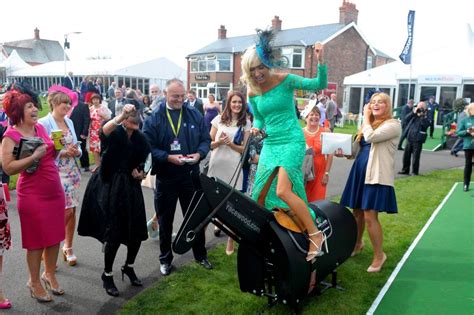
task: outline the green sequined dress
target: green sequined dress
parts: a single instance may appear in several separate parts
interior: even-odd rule
[[[286,171],[293,186],[293,192],[307,203],[303,180],[302,167],[306,145],[304,135],[296,116],[293,97],[295,89],[308,90],[324,90],[327,86],[327,65],[318,65],[318,76],[314,78],[305,78],[292,74],[288,74],[285,79],[272,89],[260,95],[250,97],[250,101],[254,115],[254,127],[261,130],[265,127],[267,135],[259,159],[252,197],[255,201],[259,195],[275,168],[283,167]],[[276,194],[277,175],[273,181],[265,200],[265,207],[270,210],[276,207],[289,208]]]

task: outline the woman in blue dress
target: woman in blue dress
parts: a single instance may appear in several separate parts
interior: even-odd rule
[[[356,245],[352,257],[361,252],[364,247],[362,236],[366,225],[374,251],[373,261],[366,272],[379,272],[387,258],[382,248],[383,238],[382,228],[378,218],[378,212],[398,213],[394,185],[395,164],[394,158],[401,130],[399,121],[392,118],[392,106],[390,96],[384,93],[376,93],[371,98],[369,104],[364,105],[364,118],[362,126],[357,135],[356,139],[360,145],[360,150],[351,169],[340,203],[352,209],[357,223],[358,231]]]

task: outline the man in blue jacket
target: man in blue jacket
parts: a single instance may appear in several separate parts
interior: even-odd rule
[[[210,149],[211,140],[202,115],[198,110],[184,103],[186,94],[183,82],[177,79],[167,81],[165,95],[165,101],[158,105],[144,124],[143,131],[150,145],[153,158],[153,168],[151,173],[156,175],[155,202],[155,210],[158,218],[160,245],[160,272],[164,275],[170,274],[172,267],[171,263],[173,258],[171,247],[173,222],[178,198],[184,215],[195,191],[191,174],[197,175],[199,171],[199,161],[205,158]],[[207,259],[207,252],[205,248],[204,229],[197,237],[192,249],[195,260],[208,270],[213,268]]]

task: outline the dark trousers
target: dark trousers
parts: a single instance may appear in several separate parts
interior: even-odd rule
[[[465,158],[464,177],[464,185],[468,185],[469,186],[471,180],[472,168],[472,159],[474,151],[474,149],[464,149],[465,154]]]
[[[104,248],[104,271],[108,273],[112,272],[113,266],[114,261],[118,250],[120,246],[120,243],[110,242],[106,242]],[[125,265],[133,265],[141,245],[141,241],[137,241],[131,243],[127,245],[127,255]]]
[[[431,122],[430,123],[427,129],[427,134],[428,132],[428,128],[429,130],[429,134],[431,138],[433,137],[434,129],[434,119],[429,121]]]
[[[174,217],[178,198],[184,216],[187,210],[195,190],[190,174],[179,174],[169,178],[156,178],[155,200],[154,200],[156,213],[158,217],[160,246],[160,254],[159,258],[161,264],[171,264],[173,257],[171,248]],[[207,258],[207,251],[205,247],[205,228],[196,237],[194,244],[192,248],[195,260],[200,260]]]
[[[462,137],[458,137],[458,138],[452,147],[451,152],[452,154],[456,154],[463,149],[463,139]]]
[[[413,142],[407,141],[407,144],[404,151],[402,172],[404,172],[409,173],[410,167],[411,157],[413,154],[412,169],[412,173],[414,174],[418,174],[419,172],[419,166],[422,147],[423,143],[421,142]]]
[[[82,154],[80,158],[81,167],[84,168],[88,168],[90,165],[89,158],[89,154],[87,150],[87,146],[86,145],[87,139],[79,139],[83,142],[81,142],[81,146]]]

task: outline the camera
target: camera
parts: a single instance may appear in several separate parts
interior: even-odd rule
[[[421,108],[417,108],[416,111],[417,114],[424,114],[426,111],[426,109]]]

